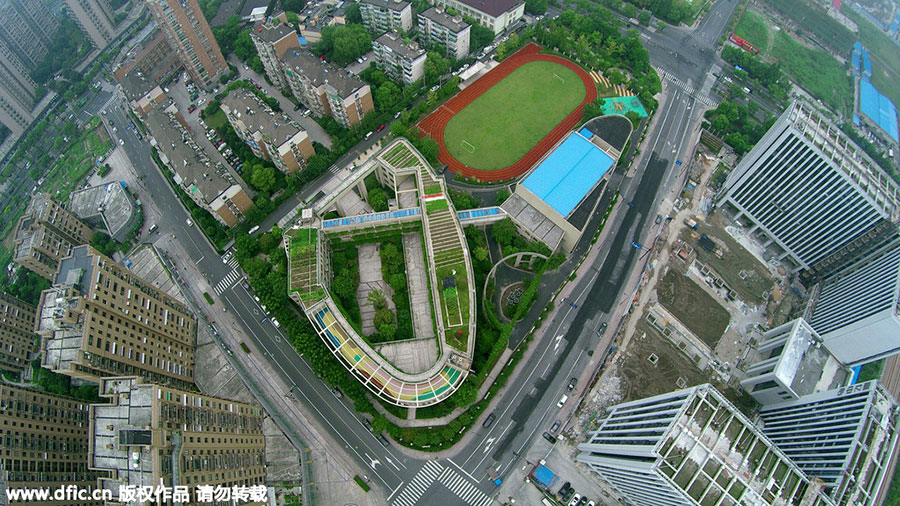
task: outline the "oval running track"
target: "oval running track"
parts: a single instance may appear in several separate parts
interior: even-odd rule
[[[517,177],[525,173],[549,150],[572,129],[576,126],[583,116],[583,106],[597,99],[597,90],[596,85],[590,75],[574,62],[556,55],[538,53],[543,48],[533,43],[529,43],[463,90],[443,104],[439,108],[419,122],[418,126],[424,135],[430,135],[437,143],[439,147],[438,159],[457,175],[475,178],[481,181],[501,181]],[[538,61],[545,61],[557,63],[571,69],[582,79],[586,92],[584,101],[568,115],[514,164],[498,170],[485,170],[469,167],[453,157],[446,148],[444,141],[444,131],[449,120],[485,92],[522,65]]]

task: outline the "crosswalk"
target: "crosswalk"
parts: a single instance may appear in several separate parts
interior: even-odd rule
[[[718,102],[710,99],[709,97],[698,94],[694,86],[690,85],[663,69],[657,69],[663,80],[667,80],[693,97],[697,100],[709,106],[714,107],[718,107]]]
[[[237,269],[238,263],[236,259],[232,257],[226,264],[233,269],[222,279],[218,282],[214,288],[215,293],[219,296],[226,290],[235,284],[241,277],[241,276]]]
[[[422,468],[393,501],[391,506],[414,506],[422,496],[435,481],[445,486],[465,504],[469,506],[487,506],[493,503],[493,499],[482,492],[470,481],[449,467],[445,467],[436,461],[429,461]]]

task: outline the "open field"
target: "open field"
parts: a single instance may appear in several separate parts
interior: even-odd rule
[[[771,56],[781,63],[783,69],[789,75],[803,88],[816,98],[821,100],[837,111],[841,112],[846,116],[850,114],[853,108],[852,83],[845,70],[836,59],[824,51],[807,48],[794,40],[782,30],[775,34],[774,45],[771,51]]]
[[[766,54],[769,48],[769,43],[770,31],[763,17],[754,11],[748,9],[744,14],[740,22],[735,29],[736,34],[757,47],[762,54]]]
[[[444,133],[444,142],[450,154],[464,164],[477,169],[492,170],[508,167],[517,161],[542,139],[584,100],[586,92],[582,79],[571,70],[554,62],[538,61],[524,64],[480,96],[449,120]]]
[[[676,267],[670,266],[668,271],[657,285],[657,293],[659,302],[667,308],[673,315],[711,348],[715,347],[730,322],[730,316],[727,310],[714,298],[705,291]]]
[[[99,124],[99,119],[95,118],[91,124],[95,126],[84,131],[79,139],[70,140],[68,147],[62,157],[53,164],[46,174],[46,180],[42,189],[64,202],[68,199],[69,194],[82,183],[84,179],[95,166],[100,158],[112,148],[113,144],[103,126]]]
[[[900,81],[900,48],[878,29],[852,9],[848,8],[841,11],[856,23],[859,28],[859,39],[869,53],[873,68],[872,83],[881,93],[891,99],[895,106],[900,105],[900,86],[896,86]]]

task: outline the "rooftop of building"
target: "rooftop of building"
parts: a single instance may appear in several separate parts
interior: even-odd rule
[[[282,56],[281,60],[289,69],[295,69],[304,75],[315,86],[328,85],[334,88],[342,97],[346,97],[365,86],[364,82],[348,73],[345,69],[333,66],[316,57],[308,51],[293,48],[287,50]]]
[[[800,396],[844,386],[850,378],[850,371],[843,367],[824,346],[821,339],[804,319],[798,319],[765,334],[763,338],[774,338],[784,335],[784,331],[790,333],[783,346],[771,351],[771,357],[779,357],[773,372],[785,384],[790,385],[792,390]]]
[[[499,16],[506,12],[510,11],[524,3],[522,0],[458,0],[459,2],[479,11],[494,17]]]
[[[298,124],[282,113],[276,113],[263,102],[252,92],[245,88],[236,88],[221,100],[221,106],[227,108],[246,125],[249,130],[258,132],[270,141],[274,146],[280,146],[295,137],[299,132],[306,132]]]
[[[409,6],[410,2],[405,1],[401,0],[362,0],[362,3],[371,5],[382,8],[387,8],[393,10],[399,11],[403,10]]]
[[[213,201],[226,190],[236,183],[221,164],[213,164],[205,153],[181,124],[177,121],[172,113],[155,108],[146,115],[145,122],[161,154],[169,160],[176,173],[176,182],[187,187],[187,191],[193,194],[199,193],[201,199],[208,204]]]
[[[387,32],[377,38],[374,42],[382,45],[401,56],[410,60],[414,60],[425,55],[426,51],[413,41],[406,44],[397,32]]]
[[[130,100],[138,100],[145,96],[151,91],[159,85],[152,80],[146,78],[139,72],[128,72],[119,82],[126,96]]]
[[[897,109],[889,98],[880,93],[867,79],[860,79],[859,110],[876,124],[896,142],[900,142],[900,133],[898,133],[898,126]]]
[[[418,14],[455,32],[459,32],[470,26],[469,24],[465,22],[461,16],[451,16],[444,10],[438,7],[431,7]]]
[[[35,193],[27,205],[25,213],[37,217],[43,217],[51,203],[52,197],[45,193]]]
[[[119,240],[129,231],[128,226],[133,220],[136,209],[135,203],[124,187],[124,183],[112,182],[81,190],[71,193],[69,200],[69,209],[79,218],[88,222],[93,220],[101,222],[106,228],[110,236]]]
[[[251,35],[255,36],[267,42],[276,42],[290,35],[297,36],[296,31],[288,25],[281,23],[279,19],[274,22],[261,21],[256,22],[251,31]]]

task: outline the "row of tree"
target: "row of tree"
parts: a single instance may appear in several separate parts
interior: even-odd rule
[[[710,130],[722,137],[725,142],[732,146],[736,154],[741,155],[749,151],[775,122],[775,118],[770,116],[763,122],[757,121],[754,116],[759,112],[759,105],[752,101],[750,106],[723,101],[716,109],[708,111],[704,115],[709,124]]]

